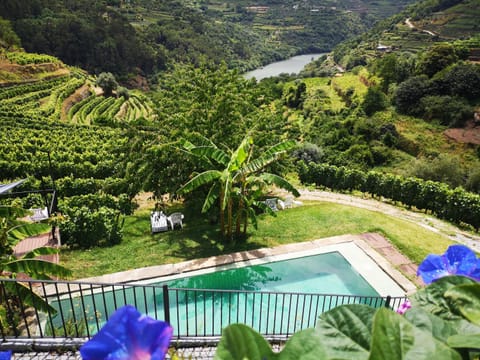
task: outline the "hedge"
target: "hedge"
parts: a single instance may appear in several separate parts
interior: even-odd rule
[[[324,186],[333,190],[358,190],[379,197],[390,199],[396,202],[400,202],[409,207],[414,207],[419,210],[430,211],[436,216],[459,225],[466,224],[470,225],[478,231],[480,227],[480,195],[469,192],[460,187],[453,189],[443,183],[411,177],[405,178],[397,175],[380,173],[374,171],[364,172],[354,169],[324,164],[309,163],[299,162],[299,176],[302,183],[314,184],[318,186]]]

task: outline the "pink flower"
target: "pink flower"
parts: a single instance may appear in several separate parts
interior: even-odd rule
[[[406,311],[412,307],[411,303],[408,299],[404,302],[403,302],[397,310],[396,312],[401,315],[405,314]]]

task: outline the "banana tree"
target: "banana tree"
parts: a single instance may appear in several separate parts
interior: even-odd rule
[[[181,195],[192,191],[203,185],[212,184],[202,207],[202,212],[208,211],[214,203],[218,201],[219,209],[220,228],[222,236],[232,239],[234,216],[236,219],[235,236],[241,235],[240,226],[244,224],[243,232],[246,233],[249,218],[256,227],[255,207],[265,208],[257,199],[265,193],[266,186],[272,184],[291,192],[298,197],[298,191],[286,180],[279,176],[265,172],[266,167],[280,158],[279,156],[295,146],[294,141],[288,141],[277,144],[269,148],[258,157],[254,159],[254,144],[251,136],[247,135],[235,150],[228,149],[224,151],[211,142],[198,146],[194,145],[188,141],[184,141],[183,146],[190,154],[203,159],[213,168],[197,174],[178,190]]]
[[[0,278],[15,278],[19,273],[23,273],[34,279],[51,279],[52,276],[59,277],[66,277],[72,275],[69,270],[57,264],[38,259],[38,256],[54,254],[59,250],[49,247],[41,247],[29,252],[18,258],[13,255],[13,247],[22,239],[32,235],[37,234],[49,228],[48,224],[34,223],[26,223],[16,220],[18,218],[28,214],[24,209],[8,206],[0,206]],[[14,297],[21,300],[25,305],[34,307],[41,311],[46,311],[55,312],[55,310],[49,305],[29,287],[20,282],[3,282],[0,290],[0,304],[7,304],[5,298]],[[0,305],[0,315],[6,313],[6,309]],[[0,322],[5,322],[4,316],[0,316]]]

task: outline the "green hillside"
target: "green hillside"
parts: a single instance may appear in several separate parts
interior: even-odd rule
[[[66,64],[80,67],[92,73],[111,72],[126,81],[138,75],[146,77],[165,70],[176,62],[199,64],[204,62],[219,64],[225,61],[229,67],[244,71],[299,53],[328,51],[341,41],[362,33],[376,22],[402,9],[412,0],[355,1],[351,0],[329,1],[310,0],[299,3],[292,1],[266,1],[260,4],[243,1],[185,1],[172,0],[164,1],[142,0],[118,1],[97,0],[92,6],[91,1],[83,0],[71,2],[44,0],[5,0],[0,2],[0,16],[10,21],[21,42],[21,46],[30,52],[43,53],[56,56]]]
[[[424,0],[414,4],[394,16],[379,23],[371,30],[354,39],[345,42],[334,48],[334,57],[336,62],[347,68],[360,64],[366,64],[369,60],[377,58],[385,52],[398,52],[414,54],[431,46],[436,43],[449,42],[455,42],[459,45],[466,46],[471,52],[471,56],[477,58],[480,47],[480,26],[478,22],[480,15],[480,0]],[[379,46],[385,48],[379,51]]]

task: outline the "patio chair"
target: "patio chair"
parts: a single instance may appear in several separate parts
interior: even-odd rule
[[[177,225],[178,226],[182,229],[183,227],[183,221],[184,216],[183,214],[179,212],[176,212],[167,217],[170,224],[170,227],[173,231]]]
[[[288,195],[287,197],[286,195],[284,202],[285,208],[291,208],[304,205],[303,204],[303,202],[296,200],[295,200],[293,196]]]
[[[283,200],[284,204],[284,207],[285,209],[290,208],[292,208],[294,204],[294,197],[289,195],[290,196],[286,196],[284,202]]]
[[[47,206],[43,208],[38,208],[30,209],[33,213],[34,214],[29,217],[32,221],[36,222],[48,219],[49,217]]]
[[[167,216],[161,211],[154,211],[152,212],[151,213],[151,232],[154,233],[165,231],[169,230],[168,229]]]
[[[278,201],[277,198],[270,198],[265,200],[265,204],[273,211],[278,211],[277,202]]]

